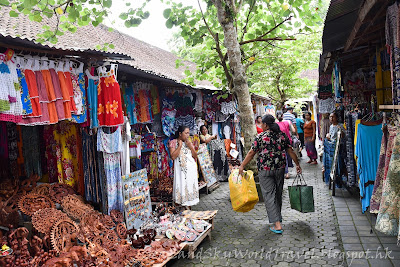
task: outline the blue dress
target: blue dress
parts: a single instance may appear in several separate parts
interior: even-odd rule
[[[33,110],[32,111],[32,106],[28,88],[25,77],[24,73],[18,68],[16,70],[17,72],[19,83],[21,87],[21,99],[23,108],[23,112],[22,115],[27,115],[32,114]]]
[[[95,128],[99,127],[99,123],[97,115],[98,98],[98,93],[97,89],[99,82],[98,78],[93,76],[87,71],[86,70],[86,74],[88,78],[88,86],[87,91],[88,99],[87,97],[88,102],[89,112],[90,124],[90,128]]]
[[[381,124],[374,126],[368,126],[359,124],[358,128],[357,139],[355,154],[357,158],[357,170],[359,174],[360,178],[359,184],[361,201],[362,205],[362,212],[364,213],[370,205],[370,199],[372,195],[374,184],[375,179],[379,161],[381,142],[383,133]]]

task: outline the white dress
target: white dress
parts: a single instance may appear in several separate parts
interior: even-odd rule
[[[191,150],[183,143],[180,154],[174,161],[174,173],[173,196],[174,202],[183,206],[191,206],[199,204],[198,174],[197,164],[195,160],[192,156]],[[177,147],[177,140],[172,140],[170,147]]]

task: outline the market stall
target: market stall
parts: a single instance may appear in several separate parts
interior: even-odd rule
[[[363,213],[367,211],[377,217],[375,228],[388,235],[397,235],[399,216],[398,209],[399,195],[394,189],[394,177],[398,175],[396,149],[399,136],[399,78],[398,68],[399,62],[398,51],[399,1],[378,1],[352,1],[353,8],[344,8],[341,3],[332,1],[325,24],[323,43],[324,49],[320,62],[319,90],[317,103],[319,112],[318,121],[321,133],[320,137],[324,142],[324,178],[334,193],[335,187],[345,187],[350,191],[359,194]],[[332,27],[341,21],[341,29]],[[344,10],[339,14],[333,10]]]

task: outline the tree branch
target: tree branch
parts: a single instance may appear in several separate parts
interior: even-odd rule
[[[232,89],[232,77],[229,70],[227,64],[226,66],[226,62],[225,57],[227,57],[227,54],[223,55],[219,42],[219,36],[217,32],[215,35],[216,48],[215,48],[221,61],[222,65],[223,68],[229,85],[229,88]]]
[[[273,28],[262,35],[257,38],[262,38],[268,34],[272,32],[276,29],[282,25],[287,21],[291,20],[292,16],[290,16],[284,20],[280,23],[273,27]]]
[[[242,30],[242,35],[240,39],[240,42],[242,42],[244,37],[247,32],[247,28],[250,17],[251,12],[255,5],[255,1],[254,1],[250,4],[250,8],[248,13],[247,16],[245,26],[242,28],[243,32]]]
[[[240,42],[240,45],[242,45],[255,42],[261,42],[278,41],[295,40],[297,39],[293,38],[284,38],[278,37],[275,37],[271,38],[265,38],[267,39],[257,38],[253,39]]]
[[[200,1],[198,0],[198,4],[202,15],[202,18],[209,32],[214,39],[215,41],[216,39],[215,34],[213,33],[206,20],[200,4]]]

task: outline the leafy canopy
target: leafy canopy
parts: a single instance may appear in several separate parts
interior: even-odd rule
[[[257,93],[266,94],[277,104],[282,105],[288,100],[305,97],[316,89],[316,81],[300,75],[306,70],[316,70],[318,68],[319,56],[321,49],[321,32],[317,32],[309,35],[299,35],[296,40],[289,43],[282,43],[279,47],[275,47],[266,53],[261,54],[258,62],[249,68],[248,76],[252,91]]]
[[[52,28],[48,25],[43,25],[43,31],[39,33],[37,41],[42,43],[45,42],[57,43],[58,39],[57,36],[61,36],[67,31],[76,32],[77,28],[91,24],[96,27],[105,20],[109,14],[113,3],[112,0],[27,0],[0,0],[0,7],[8,7],[11,9],[9,13],[11,17],[17,17],[22,14],[28,16],[30,20],[40,22],[46,17],[51,18],[55,17],[57,22],[56,28]],[[145,10],[146,4],[151,0],[143,0],[140,5],[132,6],[131,1],[127,0],[119,0],[125,3],[126,9],[119,14],[119,18],[123,20],[126,27],[134,27],[139,26],[143,19],[148,19],[150,12]],[[108,48],[114,48],[112,44],[105,44],[104,51]],[[109,30],[112,31],[111,27]]]
[[[312,33],[323,24],[320,8],[322,0],[307,1],[295,0],[284,1],[280,0],[244,0],[235,2],[235,10],[225,9],[233,20],[238,33],[242,56],[242,62],[249,73],[251,65],[257,65],[259,70],[262,70],[262,65],[268,63],[264,59],[267,54],[276,52],[275,46],[279,43],[288,43],[288,45],[296,39],[298,35]],[[176,51],[180,56],[197,63],[198,68],[194,74],[187,70],[188,77],[184,82],[191,83],[196,79],[201,80],[205,79],[213,82],[215,86],[227,89],[233,89],[232,74],[226,53],[223,31],[217,19],[217,12],[211,0],[199,1],[199,7],[184,6],[171,1],[166,1],[169,8],[164,11],[164,16],[167,20],[165,25],[170,28],[177,26],[184,41],[182,46],[182,41],[176,38],[172,44],[181,44]],[[265,71],[261,71],[264,76]],[[177,65],[181,64],[178,60]]]

